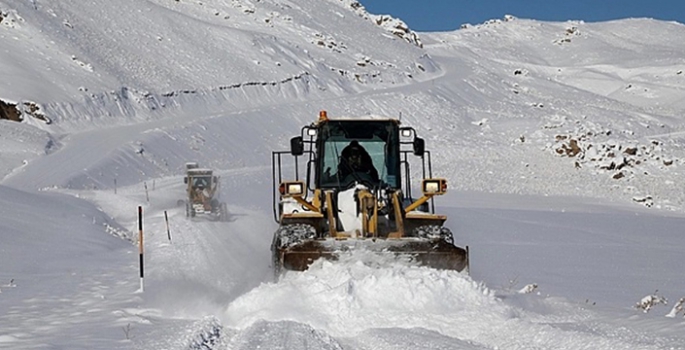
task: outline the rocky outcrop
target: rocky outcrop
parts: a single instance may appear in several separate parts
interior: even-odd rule
[[[15,121],[22,121],[21,112],[17,109],[17,105],[0,100],[0,119],[5,119]]]
[[[362,4],[355,0],[339,0],[344,3],[353,11],[363,18],[371,21],[401,39],[409,43],[422,48],[423,45],[418,34],[410,29],[406,23],[399,19],[386,15],[374,15],[369,13]]]
[[[40,111],[40,108],[37,103],[26,101],[18,105],[0,100],[0,119],[4,119],[18,122],[22,122],[24,119],[24,114],[44,122],[46,124],[50,124],[51,120]]]

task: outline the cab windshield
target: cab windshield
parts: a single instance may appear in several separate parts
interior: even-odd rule
[[[211,175],[203,175],[199,176],[193,176],[192,179],[192,187],[194,188],[201,187],[206,188],[210,187],[211,181]]]
[[[399,158],[398,125],[395,121],[383,120],[367,120],[363,121],[329,121],[321,127],[317,146],[320,153],[320,187],[325,188],[346,188],[356,181],[361,181],[373,186],[385,185],[397,188],[399,184]]]

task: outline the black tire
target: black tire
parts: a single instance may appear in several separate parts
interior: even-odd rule
[[[278,281],[282,273],[282,267],[279,256],[278,249],[274,247],[276,246],[281,242],[277,242],[276,241],[272,242],[272,267],[273,271],[274,281]]]
[[[306,240],[316,239],[316,229],[312,226],[308,224],[288,224],[280,227],[274,234],[274,242],[278,241],[278,248],[285,248],[302,242]]]
[[[308,224],[291,224],[287,225],[284,225],[278,228],[274,234],[271,247],[272,253],[272,266],[275,278],[277,281],[283,271],[283,267],[280,260],[280,249],[286,248],[304,241],[314,239],[316,238],[316,231],[314,227]]]
[[[426,225],[417,227],[413,231],[413,235],[414,237],[431,239],[440,238],[447,242],[447,243],[454,244],[454,240],[453,235],[450,229],[443,226],[435,225]]]

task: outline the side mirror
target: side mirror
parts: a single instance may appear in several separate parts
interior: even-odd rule
[[[213,177],[213,182],[216,183],[218,183],[218,177],[216,176]]]
[[[413,144],[413,151],[414,155],[419,156],[423,156],[423,155],[425,151],[425,141],[421,138],[416,138],[414,139]]]
[[[304,145],[303,138],[300,136],[296,137],[294,137],[290,140],[291,148],[291,154],[294,156],[299,156],[303,154],[304,152]]]
[[[184,177],[184,184],[187,184],[188,182],[188,177]]]

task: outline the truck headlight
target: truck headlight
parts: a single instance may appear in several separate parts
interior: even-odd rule
[[[444,194],[447,190],[447,183],[446,179],[425,179],[422,183],[422,191],[424,195],[440,195]]]
[[[299,181],[294,181],[290,182],[285,182],[281,183],[279,187],[279,191],[281,195],[286,197],[299,196],[303,195],[305,187],[303,182]]]

